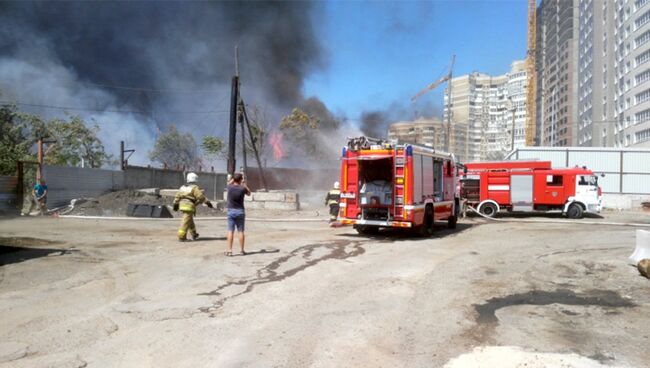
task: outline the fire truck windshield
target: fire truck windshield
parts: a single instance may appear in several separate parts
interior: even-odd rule
[[[582,175],[584,176],[580,176],[578,185],[593,186],[597,186],[598,184],[598,177],[596,176],[590,176]]]

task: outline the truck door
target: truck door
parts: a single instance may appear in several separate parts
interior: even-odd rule
[[[533,211],[533,175],[512,175],[510,189],[512,209],[514,211]]]
[[[543,193],[543,203],[539,204],[552,205],[562,205],[565,203],[564,182],[564,176],[561,174],[546,174],[545,187]]]

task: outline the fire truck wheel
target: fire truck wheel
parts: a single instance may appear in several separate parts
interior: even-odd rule
[[[488,202],[483,204],[480,208],[479,212],[483,215],[487,217],[494,217],[498,210],[495,204],[490,202]]]
[[[583,210],[582,208],[579,204],[575,203],[570,205],[568,209],[566,214],[568,218],[575,219],[579,219],[583,217]]]
[[[451,229],[455,229],[457,224],[457,216],[450,216],[448,220],[448,228]]]
[[[433,207],[430,205],[428,205],[425,210],[423,224],[418,227],[418,232],[420,236],[424,237],[428,237],[432,235],[434,228]]]

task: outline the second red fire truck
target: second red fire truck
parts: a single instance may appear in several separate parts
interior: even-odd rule
[[[379,228],[409,228],[417,231],[424,235],[431,234],[435,221],[446,221],[450,228],[455,228],[459,209],[459,197],[457,193],[458,169],[453,155],[423,146],[407,144],[398,145],[388,141],[364,137],[349,139],[347,146],[342,150],[341,177],[341,193],[339,219],[340,224],[353,225],[358,232],[364,234],[377,232]]]
[[[465,176],[461,181],[461,197],[466,200],[467,204],[485,216],[491,217],[500,211],[560,211],[570,218],[581,218],[585,212],[598,213],[601,209],[602,191],[598,184],[598,176],[585,167],[553,169],[550,161],[503,161],[501,162],[481,162],[465,164],[466,170]]]

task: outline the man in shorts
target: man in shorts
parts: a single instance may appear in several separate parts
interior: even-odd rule
[[[232,256],[233,237],[235,229],[238,231],[238,236],[242,256],[246,254],[244,249],[245,241],[245,219],[244,196],[246,195],[250,196],[252,191],[246,186],[242,173],[235,173],[228,184],[227,189],[227,250],[225,253],[226,256]]]

